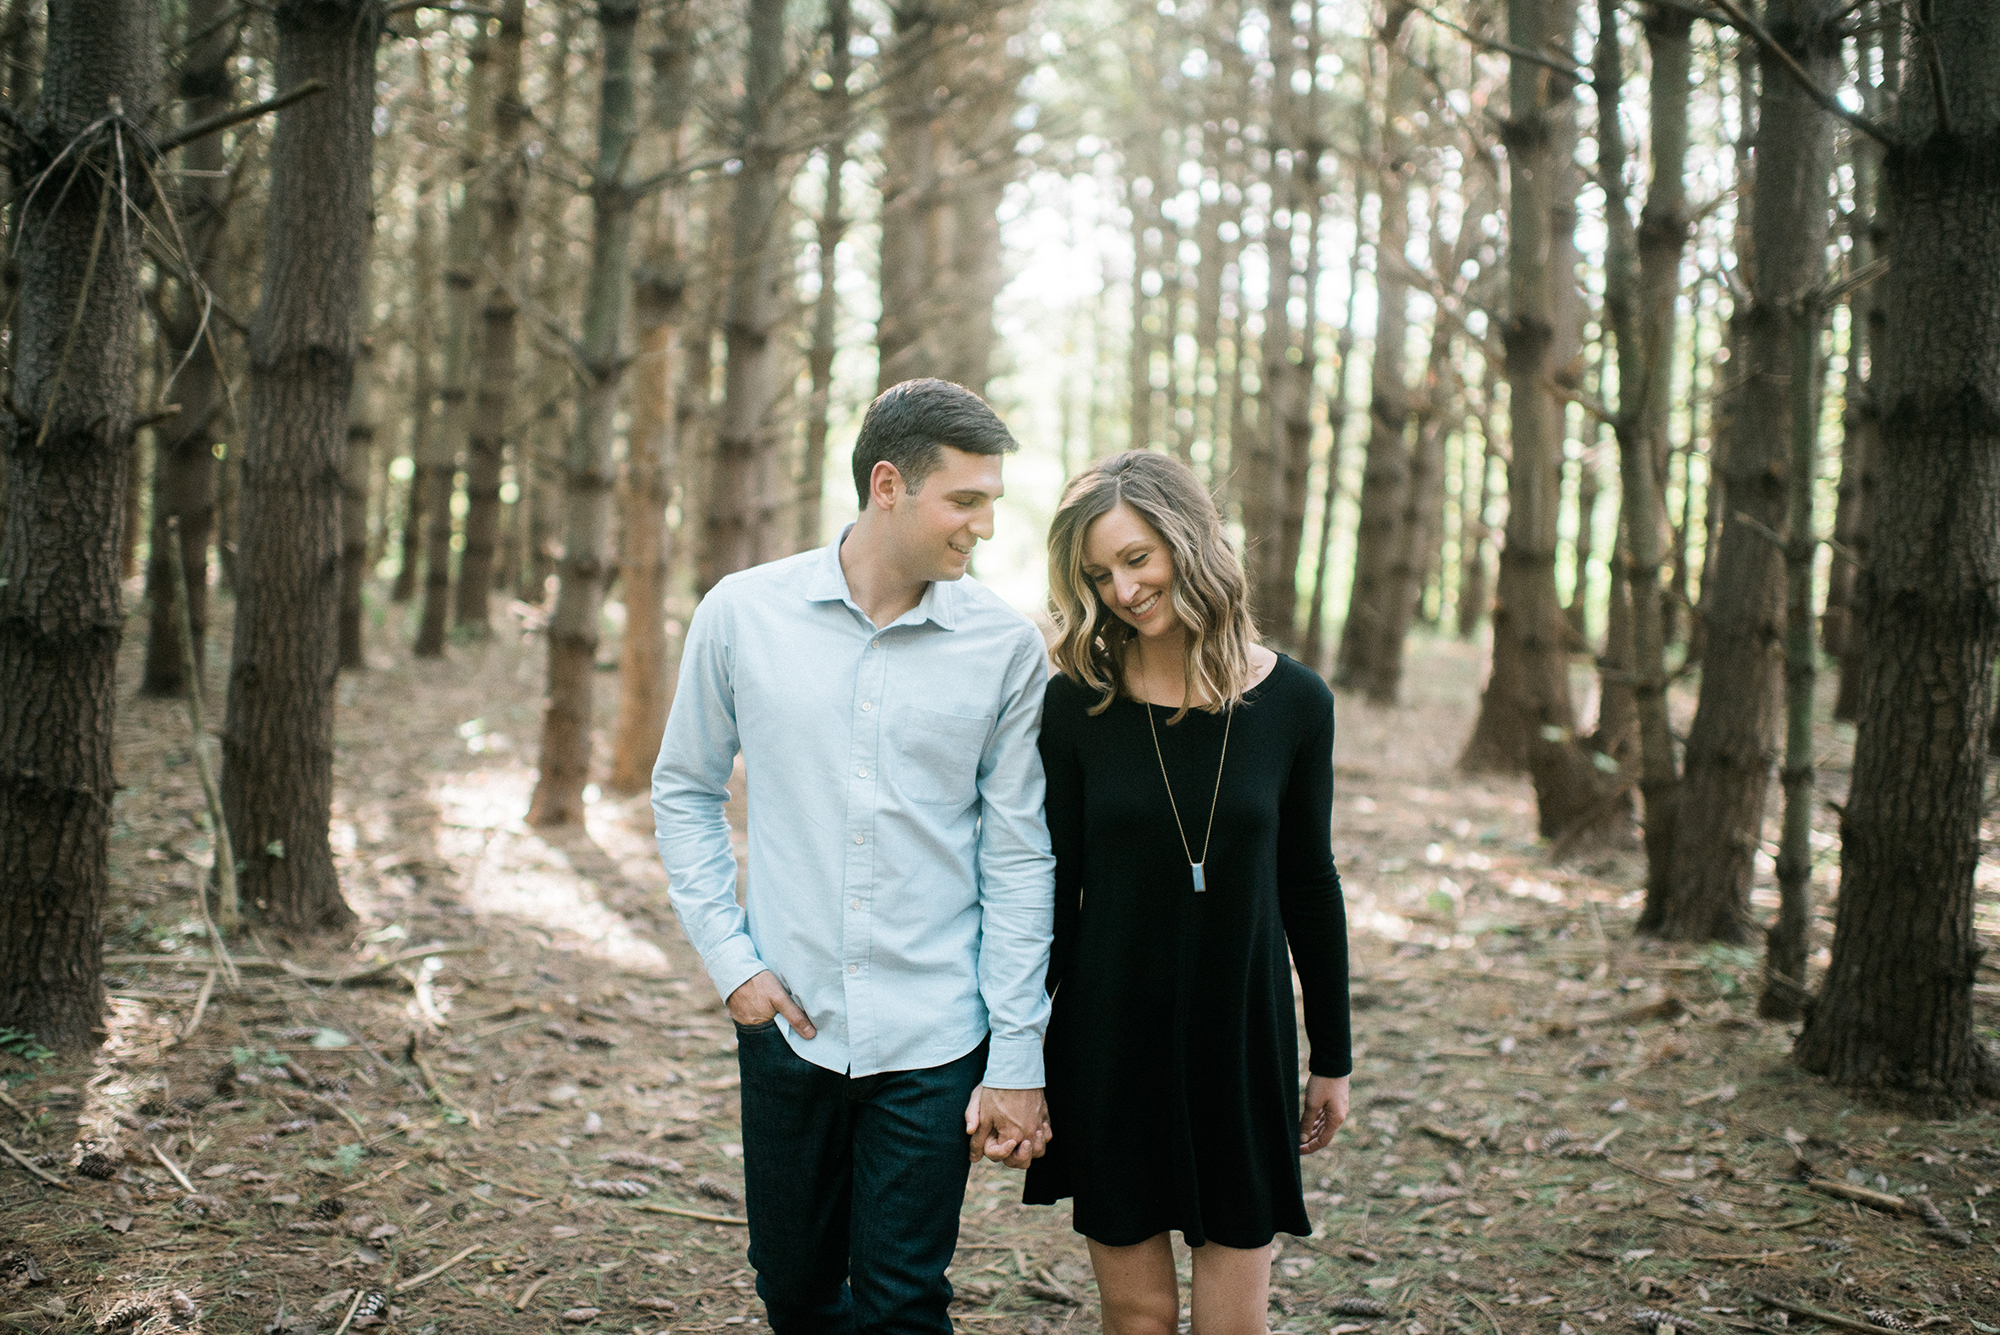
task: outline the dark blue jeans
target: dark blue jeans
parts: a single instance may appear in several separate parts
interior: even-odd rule
[[[951,1287],[943,1275],[954,1254],[969,1165],[963,1112],[985,1066],[987,1044],[944,1066],[854,1078],[813,1065],[794,1054],[775,1023],[752,1027],[737,1025],[751,1262],[774,1335],[949,1335]]]

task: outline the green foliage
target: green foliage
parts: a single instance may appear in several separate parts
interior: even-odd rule
[[[1748,947],[1711,943],[1702,948],[1700,962],[1708,971],[1713,989],[1720,996],[1734,995],[1741,987],[1743,974],[1756,968],[1760,958],[1758,952]]]
[[[351,1178],[368,1152],[367,1147],[359,1142],[339,1146],[329,1158],[307,1158],[302,1161],[306,1167],[317,1172]]]
[[[36,1035],[10,1028],[0,1027],[0,1052],[32,1065],[39,1065],[52,1059],[56,1054],[42,1044]]]

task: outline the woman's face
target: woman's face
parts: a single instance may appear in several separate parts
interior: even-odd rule
[[[1176,568],[1165,542],[1149,523],[1123,502],[1091,523],[1084,533],[1082,570],[1107,609],[1145,638],[1184,634],[1184,627],[1173,608],[1171,593]]]

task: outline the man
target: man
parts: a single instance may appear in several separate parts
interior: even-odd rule
[[[774,1332],[950,1332],[947,1280],[970,1161],[981,1153],[1021,1168],[1047,1143],[1041,1041],[1049,1009],[1043,983],[1052,928],[1053,872],[1036,744],[1047,663],[1035,626],[965,575],[976,541],[991,537],[1004,455],[1019,446],[978,396],[940,380],[911,380],[887,389],[868,409],[852,458],[861,514],[832,545],[731,575],[707,594],[692,620],[652,789],[658,839],[675,909],[737,1025],[751,1261]],[[748,911],[735,901],[736,860],[722,806],[739,749],[749,785]]]

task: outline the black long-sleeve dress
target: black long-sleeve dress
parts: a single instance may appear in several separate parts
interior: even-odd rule
[[[1283,656],[1266,679],[1249,691],[1230,725],[1203,891],[1196,894],[1142,703],[1120,697],[1103,715],[1087,715],[1095,693],[1058,674],[1048,684],[1040,745],[1048,780],[1047,814],[1057,862],[1055,935],[1049,984],[1055,1000],[1046,1044],[1047,1094],[1054,1139],[1028,1171],[1024,1200],[1039,1205],[1074,1196],[1074,1228],[1101,1243],[1123,1246],[1178,1229],[1190,1245],[1263,1246],[1279,1231],[1308,1234],[1297,1152],[1300,1110],[1294,1001],[1287,942],[1302,984],[1313,1075],[1339,1076],[1351,1072],[1345,912],[1330,845],[1334,698],[1314,672]],[[1194,856],[1199,857],[1223,742],[1225,716],[1194,710],[1170,727],[1171,710],[1153,707],[1158,743]]]

